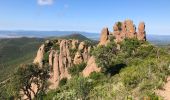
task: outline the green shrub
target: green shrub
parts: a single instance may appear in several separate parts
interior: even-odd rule
[[[102,73],[96,72],[92,72],[89,77],[90,79],[99,80],[103,78],[104,76],[104,74]]]
[[[52,47],[52,49],[56,50],[60,50],[60,48],[59,44],[54,44]]]
[[[129,57],[133,55],[133,54],[137,49],[137,48],[141,46],[142,42],[134,38],[135,39],[126,39],[119,45],[121,45],[121,49],[123,52],[127,52],[127,53]]]
[[[59,85],[60,87],[66,84],[67,82],[67,78],[64,78],[60,80]]]
[[[45,47],[45,52],[48,52],[51,48],[53,45],[53,44],[50,40],[48,43],[44,43]]]
[[[83,70],[86,66],[86,63],[82,63],[80,64],[74,65],[68,69],[69,73],[74,76],[76,75],[80,75],[78,74],[83,71]]]
[[[45,64],[49,62],[49,52],[47,52],[44,54],[43,63]]]
[[[118,21],[117,26],[120,32],[122,30],[121,26],[122,28],[122,24],[123,23],[119,22]]]
[[[77,51],[77,49],[69,49],[70,53],[70,57],[73,58],[74,58],[75,55]]]
[[[77,98],[82,100],[86,100],[90,98],[88,98],[88,94],[89,94],[91,89],[93,89],[93,86],[92,81],[87,78],[86,78],[79,76],[80,77],[75,77],[72,79],[71,80],[71,84],[70,82],[71,89],[75,90],[76,94],[76,97],[73,98]]]

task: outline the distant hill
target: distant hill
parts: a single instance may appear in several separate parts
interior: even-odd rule
[[[9,38],[24,37],[36,37],[41,38],[54,37],[58,37],[67,35],[76,34],[81,34],[86,37],[93,40],[93,39],[97,40],[95,39],[99,39],[100,34],[98,33],[83,32],[77,31],[0,31],[0,38]]]
[[[47,39],[59,39],[57,38],[64,39],[77,39],[82,41],[86,40],[93,41],[80,34],[76,34],[78,33],[74,34],[66,35],[58,37],[57,37],[41,38],[28,38],[24,37],[20,38],[14,38],[0,39],[0,72],[0,82],[5,79],[12,73],[13,73],[15,68],[21,64],[26,63],[32,62],[40,45]]]
[[[170,35],[153,35],[149,34],[151,35],[147,35],[147,40],[153,44],[160,45],[166,45],[170,44]]]
[[[87,32],[71,31],[0,31],[0,38],[9,38],[24,37],[33,37],[40,38],[55,37],[60,37],[73,34],[78,34],[78,33],[90,39],[95,40],[99,40],[100,34],[101,33],[93,33]],[[147,40],[154,44],[159,45],[165,45],[170,44],[170,35],[159,35],[147,34]]]
[[[52,37],[49,39],[58,39],[56,38],[63,39],[75,39],[83,41],[85,40],[89,40],[92,41],[90,39],[81,34],[75,33],[73,34],[65,35],[57,37]]]
[[[37,50],[38,49],[40,44],[42,44],[42,41],[45,39],[37,38],[15,38],[11,39],[11,38],[9,39],[0,39],[0,70],[1,68],[0,73],[0,81],[4,80],[9,75],[14,72],[14,69],[21,64],[21,63],[32,62],[33,59]]]

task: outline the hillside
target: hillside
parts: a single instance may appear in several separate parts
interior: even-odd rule
[[[163,98],[156,91],[161,89],[166,81],[167,78],[170,74],[169,70],[170,56],[168,48],[164,49],[164,47],[160,48],[153,45],[147,41],[144,22],[139,23],[138,29],[136,30],[135,26],[131,20],[126,20],[123,22],[116,22],[113,28],[113,32],[109,31],[107,27],[102,29],[99,43],[92,41],[85,37],[79,34],[74,34],[66,36],[60,37],[54,37],[50,38],[41,44],[40,48],[39,48],[32,64],[25,64],[18,68],[16,72],[9,82],[9,84],[5,86],[8,91],[9,92],[5,92],[6,98],[13,97],[17,98],[16,95],[23,99],[29,98],[28,99],[59,100],[81,99],[82,100],[96,100],[100,99],[107,100],[112,100],[116,99],[121,100],[146,99],[157,100]],[[18,94],[18,90],[23,92],[23,95]],[[30,95],[32,93],[35,95]]]
[[[0,70],[1,68],[0,73],[0,81],[4,80],[5,79],[11,74],[13,73],[15,68],[21,64],[24,63],[32,62],[32,60],[35,54],[37,49],[41,43],[42,43],[43,39],[33,38],[14,38],[12,39],[0,39]]]
[[[75,34],[59,37],[53,37],[49,38],[44,42],[41,45],[34,56],[35,56],[34,60],[32,59],[33,63],[23,62],[20,68],[19,66],[16,71],[13,75],[10,80],[4,82],[1,84],[6,84],[1,89],[0,94],[2,99],[14,98],[29,99],[57,100],[68,100],[72,99],[89,100],[96,100],[100,99],[105,100],[129,100],[138,99],[136,100],[145,99],[153,100],[164,99],[156,91],[162,89],[164,84],[167,78],[170,74],[169,68],[170,58],[170,53],[167,46],[166,50],[164,47],[161,48],[153,45],[147,41],[144,22],[140,22],[137,31],[134,26],[133,21],[129,20],[125,20],[124,22],[116,22],[113,28],[113,33],[107,27],[102,29],[99,43],[95,41],[92,41],[80,34]]]

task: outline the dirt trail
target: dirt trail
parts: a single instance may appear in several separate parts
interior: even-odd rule
[[[156,93],[164,98],[164,100],[170,100],[170,75],[167,79],[167,82],[164,86],[162,90],[157,90]]]

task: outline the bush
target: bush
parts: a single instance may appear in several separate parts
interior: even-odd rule
[[[60,87],[66,84],[67,82],[67,78],[64,78],[60,80],[59,85]]]
[[[82,63],[80,64],[74,65],[68,69],[69,73],[74,76],[76,75],[80,75],[78,74],[83,71],[86,66],[86,63]]]
[[[92,81],[87,78],[86,78],[79,76],[80,77],[75,77],[72,79],[71,80],[70,85],[71,89],[75,90],[76,94],[77,94],[76,97],[73,98],[77,98],[81,100],[87,100],[88,98],[88,94],[89,94],[91,89],[93,89],[93,86]]]
[[[119,22],[118,21],[117,26],[120,32],[122,29],[122,24],[123,23]]]
[[[75,55],[77,51],[77,49],[69,49],[70,53],[70,57],[73,58],[74,58]]]
[[[123,52],[127,52],[127,53],[129,57],[133,55],[135,51],[136,49],[137,51],[137,48],[141,46],[142,42],[134,38],[135,39],[126,39],[119,45],[121,45],[121,49]]]
[[[47,52],[44,54],[43,63],[45,64],[49,62],[49,52]]]
[[[59,44],[54,44],[52,47],[52,49],[56,50],[60,50],[60,48]]]

